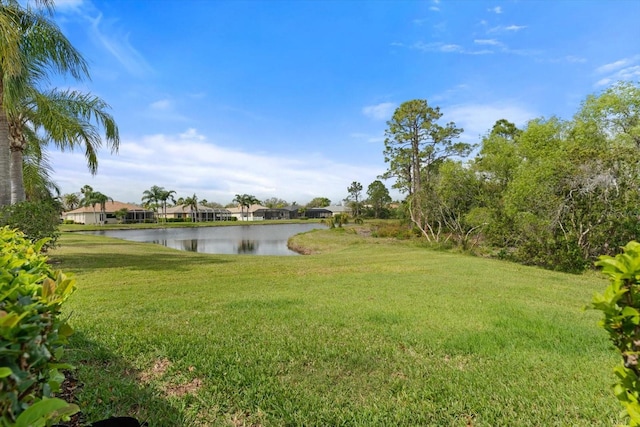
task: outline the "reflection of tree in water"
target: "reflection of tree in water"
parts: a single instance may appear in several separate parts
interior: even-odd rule
[[[246,240],[244,239],[240,241],[237,248],[237,252],[238,254],[255,253],[258,247],[258,245],[257,241],[253,240]]]
[[[198,252],[198,239],[191,239],[189,240],[183,240],[181,241],[183,249],[183,250],[188,251],[194,252]]]

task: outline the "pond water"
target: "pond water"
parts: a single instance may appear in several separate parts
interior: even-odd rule
[[[287,247],[287,240],[294,235],[315,229],[328,228],[324,225],[317,223],[307,224],[276,224],[242,225],[208,227],[125,230],[103,230],[85,233],[89,234],[102,235],[126,240],[159,244],[170,248],[187,251],[214,254],[286,255],[299,255]]]

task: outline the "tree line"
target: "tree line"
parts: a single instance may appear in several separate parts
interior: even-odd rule
[[[261,201],[256,196],[248,194],[236,194],[231,202],[225,205],[199,198],[195,193],[188,197],[176,197],[176,192],[157,185],[154,185],[142,193],[141,206],[154,212],[159,213],[158,217],[166,218],[167,206],[180,206],[187,208],[197,216],[199,207],[220,208],[240,207],[243,214],[251,205],[260,204],[271,209],[275,209],[293,206],[298,206],[298,210],[302,213],[307,209],[331,206],[331,200],[326,197],[316,197],[303,206],[294,201],[290,203],[283,199],[276,197],[271,197]],[[358,216],[364,202],[369,202],[374,204],[364,206],[370,208],[369,216],[382,217],[386,204],[391,201],[388,190],[380,181],[376,180],[369,186],[368,193],[371,197],[362,202],[361,197],[362,185],[355,181],[348,187],[349,195],[343,201],[350,205]],[[114,201],[111,197],[93,189],[90,185],[84,185],[79,192],[65,194],[61,196],[61,210],[70,211],[82,207],[91,207],[97,215],[97,208],[104,217],[107,201]],[[115,212],[116,217],[126,217],[127,210],[122,208],[121,212]]]
[[[382,177],[395,180],[394,187],[406,195],[403,205],[414,228],[427,240],[438,243],[453,243],[467,249],[481,246],[491,254],[527,264],[567,271],[581,271],[592,264],[599,254],[613,254],[640,233],[640,86],[631,82],[620,82],[599,93],[588,96],[573,117],[567,120],[556,117],[533,119],[521,128],[505,119],[498,120],[477,146],[456,140],[463,131],[453,123],[438,124],[442,114],[438,107],[431,107],[426,100],[411,100],[400,105],[387,125],[384,154],[388,169]]]

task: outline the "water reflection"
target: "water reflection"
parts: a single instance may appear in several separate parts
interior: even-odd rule
[[[242,239],[238,244],[237,249],[237,253],[240,254],[250,254],[255,253],[259,245],[255,240],[250,240]]]
[[[198,252],[198,240],[196,239],[192,239],[188,240],[181,240],[180,242],[182,245],[182,250],[187,251],[194,252]]]
[[[296,234],[320,228],[326,228],[324,224],[314,223],[305,224],[272,224],[250,225],[239,225],[216,227],[178,228],[132,230],[102,230],[88,233],[108,236],[132,241],[153,243],[179,250],[203,253],[253,255],[297,255],[297,253],[288,249],[287,242],[290,237]]]

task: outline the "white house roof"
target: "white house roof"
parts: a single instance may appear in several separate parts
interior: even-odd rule
[[[328,210],[335,214],[336,213],[342,213],[351,212],[352,210],[350,207],[346,206],[328,206],[323,208]]]
[[[116,201],[107,201],[105,204],[105,212],[110,213],[116,212],[121,209],[126,209],[131,212],[137,211],[140,212],[150,212],[149,210],[142,207],[133,204]],[[85,206],[64,213],[67,214],[92,213],[94,213],[94,206]],[[100,211],[100,205],[96,203],[95,207],[95,211]]]
[[[173,206],[171,207],[167,207],[166,212],[171,214],[176,213],[190,213],[191,211],[189,207],[181,206]],[[198,205],[198,212],[225,212],[230,210],[223,208],[214,208],[202,205]]]
[[[242,212],[246,212],[251,213],[264,209],[270,209],[266,207],[258,204],[254,204],[248,207],[244,207],[242,210],[240,206],[233,208],[227,208],[231,213],[238,214]]]

